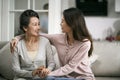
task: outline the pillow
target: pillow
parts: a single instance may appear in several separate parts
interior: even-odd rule
[[[98,59],[98,55],[94,54],[93,55],[89,57],[90,66]]]
[[[12,66],[11,62],[12,56],[10,52],[10,43],[7,43],[0,51],[0,74],[7,79],[11,79],[9,80],[13,79],[14,75],[13,76]]]

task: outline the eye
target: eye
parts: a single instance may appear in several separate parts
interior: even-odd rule
[[[37,24],[40,25],[40,22]]]

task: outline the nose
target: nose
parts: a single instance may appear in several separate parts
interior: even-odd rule
[[[37,29],[40,30],[41,28],[40,24],[39,26],[38,24]]]

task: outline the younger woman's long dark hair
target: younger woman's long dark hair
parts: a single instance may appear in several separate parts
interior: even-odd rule
[[[92,54],[93,48],[93,44],[91,36],[89,33],[88,29],[87,29],[84,17],[83,13],[81,12],[82,11],[76,8],[70,8],[65,10],[64,9],[63,15],[66,22],[70,27],[73,31],[73,36],[75,40],[78,40],[84,42],[86,38],[87,39],[90,40],[91,44],[91,47],[89,51],[88,56],[91,56]]]

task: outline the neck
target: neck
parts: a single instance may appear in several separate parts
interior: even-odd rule
[[[28,51],[34,51],[38,50],[38,47],[39,43],[38,45],[39,41],[39,37],[38,36],[36,37],[25,35],[25,40],[26,46]]]
[[[68,44],[72,45],[70,44],[74,43],[74,41],[73,34],[71,33],[67,33],[67,40]]]
[[[30,36],[26,34],[25,37],[25,41],[28,43],[33,43],[38,42],[39,38],[38,36],[34,37],[36,36]]]

